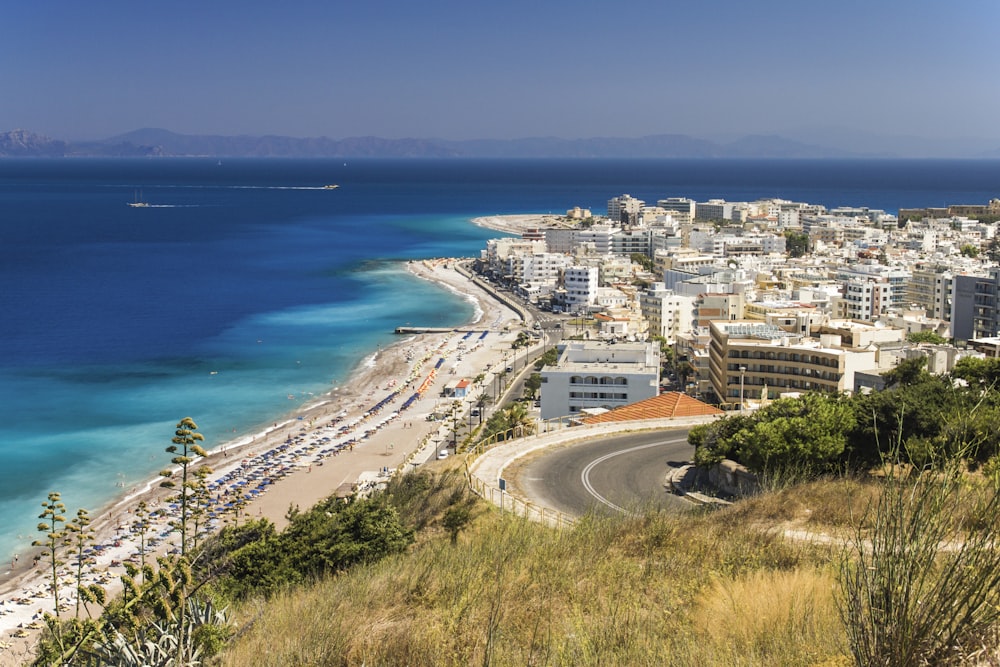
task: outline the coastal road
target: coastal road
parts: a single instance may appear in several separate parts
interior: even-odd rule
[[[693,457],[694,448],[687,443],[687,430],[636,433],[605,438],[547,452],[519,467],[514,483],[529,500],[571,515],[580,516],[591,510],[603,514],[641,510],[652,507],[678,510],[691,509],[690,503],[666,490],[663,483],[668,467],[677,467]]]

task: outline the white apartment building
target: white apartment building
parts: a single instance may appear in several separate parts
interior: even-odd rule
[[[717,235],[704,239],[706,243],[711,243],[711,253],[717,257],[726,257],[750,255],[784,254],[786,247],[786,240],[783,235],[767,234],[749,234],[745,235]]]
[[[854,279],[888,282],[889,286],[888,304],[886,308],[890,307],[900,309],[904,308],[906,304],[906,286],[911,278],[911,272],[905,269],[886,266],[873,261],[866,261],[858,263],[837,266],[836,279],[845,284]]]
[[[486,248],[482,254],[482,259],[487,265],[489,269],[495,276],[500,277],[507,275],[508,267],[508,258],[513,256],[537,254],[546,252],[546,245],[544,241],[538,240],[526,240],[510,237],[491,239],[487,241]]]
[[[541,416],[543,420],[576,415],[586,409],[611,409],[656,396],[659,392],[660,364],[659,344],[653,342],[612,344],[596,341],[568,341],[562,350],[555,366],[547,366],[542,369],[541,400]]]
[[[693,318],[696,298],[678,295],[668,288],[660,281],[650,286],[646,291],[639,294],[639,303],[641,312],[648,324],[648,335],[663,337],[669,344],[674,344],[679,333],[690,331],[693,325]]]
[[[573,259],[565,255],[550,253],[541,253],[532,255],[514,255],[508,258],[509,270],[519,285],[530,285],[537,286],[541,293],[550,292],[557,285],[559,278],[564,270],[573,263]]]
[[[654,268],[659,271],[673,270],[697,275],[702,268],[715,266],[720,263],[719,257],[708,254],[704,254],[693,248],[678,248],[665,251],[656,251],[654,255]]]
[[[591,244],[594,249],[595,254],[602,255],[610,254],[612,250],[612,239],[614,230],[608,225],[595,225],[585,229],[545,229],[545,236],[546,246],[549,252],[556,253],[573,254],[582,245]]]
[[[642,254],[648,256],[652,256],[651,243],[651,230],[648,228],[643,228],[624,229],[618,230],[611,236],[611,250],[612,254],[629,256],[636,253]]]
[[[873,321],[890,309],[892,289],[887,280],[853,278],[843,283],[843,295],[834,301],[835,316],[839,318],[866,321]]]
[[[599,283],[598,279],[599,271],[597,267],[573,265],[568,267],[564,270],[562,283],[563,289],[558,296],[558,303],[566,312],[577,312],[583,310],[596,303]]]

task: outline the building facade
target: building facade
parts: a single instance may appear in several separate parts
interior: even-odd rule
[[[562,350],[555,366],[547,366],[542,369],[541,400],[541,416],[543,420],[574,416],[587,409],[611,409],[656,396],[659,392],[660,364],[659,344],[655,343],[623,343],[611,344],[595,341],[568,341]]]
[[[745,320],[736,322],[713,321],[710,326],[711,338],[709,352],[710,374],[713,391],[720,403],[741,407],[751,402],[777,398],[783,393],[809,391],[836,393],[854,389],[854,372],[873,368],[876,364],[876,350],[843,347],[841,335],[823,334],[817,339],[789,333],[773,325]]]

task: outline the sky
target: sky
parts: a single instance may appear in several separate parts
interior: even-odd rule
[[[389,0],[140,2],[59,0],[13,1],[5,5],[0,22],[0,131],[20,128],[67,140],[99,139],[150,126],[187,134],[468,139],[628,137],[676,133],[711,138],[756,134],[795,136],[889,134],[933,138],[1000,138],[1000,48],[994,38],[1000,12],[998,0],[584,0]]]

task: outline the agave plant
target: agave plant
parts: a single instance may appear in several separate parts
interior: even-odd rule
[[[201,665],[200,652],[197,648],[191,645],[191,633],[185,634],[187,646],[182,654],[186,657],[182,666],[177,662],[178,650],[178,641],[175,624],[151,624],[141,635],[137,634],[131,638],[127,637],[118,630],[114,630],[95,644],[94,651],[103,664],[113,664],[122,667],[196,667]]]
[[[202,664],[202,648],[196,639],[200,636],[199,629],[214,628],[226,633],[230,622],[227,608],[218,609],[212,602],[190,599],[187,606],[188,612],[185,616],[184,632],[179,632],[180,628],[177,622],[154,623],[135,633],[130,637],[115,629],[107,633],[95,643],[92,654],[100,660],[100,664],[112,664],[124,667],[196,667]],[[179,637],[183,637],[184,648],[180,650]],[[184,655],[183,662],[178,662],[178,655]]]

